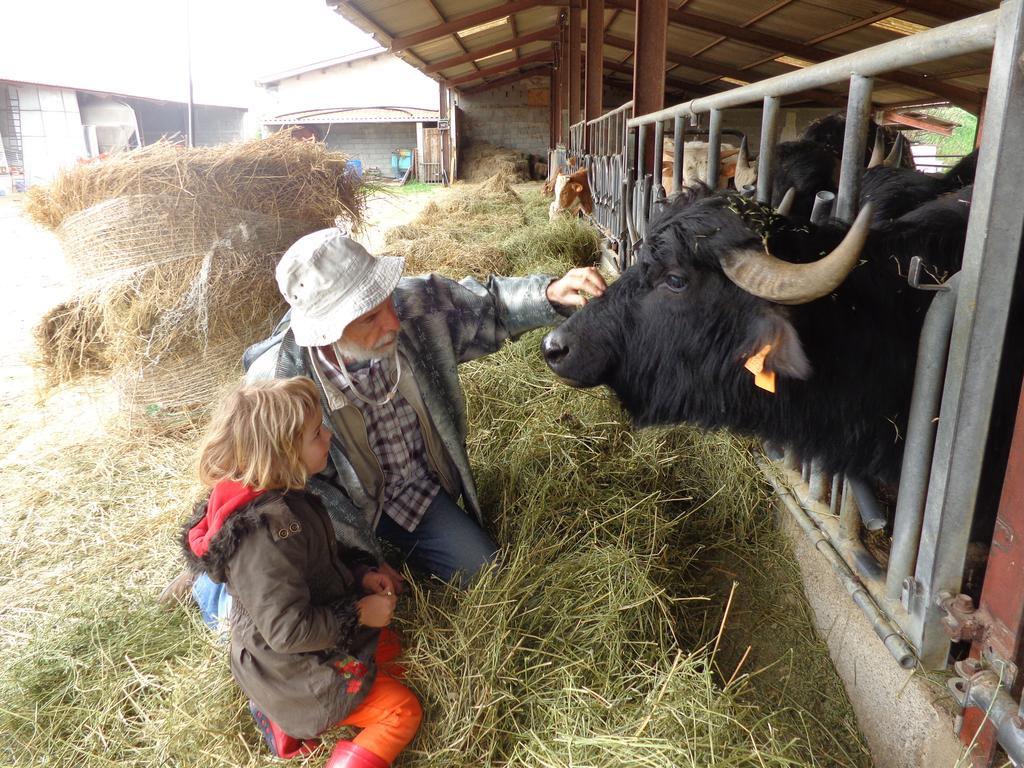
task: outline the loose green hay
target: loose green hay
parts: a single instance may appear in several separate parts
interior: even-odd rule
[[[768,495],[744,442],[687,428],[634,431],[606,391],[576,391],[554,381],[538,356],[539,331],[462,368],[470,428],[468,445],[489,527],[501,545],[501,560],[465,593],[420,580],[401,602],[398,626],[405,636],[407,681],[425,704],[420,734],[396,764],[416,768],[447,766],[651,766],[656,768],[866,766],[871,765],[823,643],[814,636],[796,569],[772,523]],[[46,440],[30,428],[6,430],[14,447],[1,462],[0,595],[0,764],[100,766],[274,766],[228,673],[226,652],[188,606],[165,612],[154,607],[156,594],[181,569],[175,535],[199,490],[191,471],[197,428],[139,438],[118,415],[88,431]],[[569,267],[549,262],[565,251],[523,248],[515,251],[515,272]],[[80,415],[53,396],[31,417],[60,425]],[[530,196],[524,192],[525,227],[549,226]],[[296,765],[322,766],[336,732],[316,754]]]

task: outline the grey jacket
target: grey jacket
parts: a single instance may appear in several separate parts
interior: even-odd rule
[[[399,389],[417,412],[432,469],[453,498],[462,497],[465,508],[481,520],[481,511],[465,445],[467,430],[464,398],[456,366],[498,350],[504,342],[532,329],[553,324],[561,318],[544,294],[553,277],[541,275],[517,278],[491,276],[485,285],[470,277],[458,282],[434,274],[402,279],[394,292],[395,309],[401,322],[398,345],[403,371]],[[332,387],[325,387],[317,364],[306,349],[296,345],[285,316],[272,337],[246,352],[247,380],[305,375],[313,379],[320,389],[326,424],[333,433],[328,469],[310,481],[310,488],[323,498],[340,541],[379,552],[373,532],[382,510],[383,474],[369,444],[361,411]]]

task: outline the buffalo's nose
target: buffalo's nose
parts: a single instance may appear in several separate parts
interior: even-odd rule
[[[545,336],[542,342],[542,351],[549,365],[556,365],[560,362],[565,359],[569,351],[569,346],[561,336],[558,329]]]

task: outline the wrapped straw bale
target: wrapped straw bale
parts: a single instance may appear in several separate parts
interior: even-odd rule
[[[27,210],[35,220],[56,230],[80,293],[64,310],[51,312],[37,331],[41,361],[52,383],[66,382],[85,372],[112,371],[122,392],[133,396],[144,410],[170,403],[184,407],[208,401],[208,394],[239,373],[239,356],[246,345],[264,336],[285,307],[274,280],[274,266],[285,249],[301,236],[341,220],[354,229],[361,226],[366,192],[342,155],[328,152],[321,143],[296,141],[281,133],[270,139],[220,147],[189,150],[163,143],[74,169],[60,176],[51,187],[33,191]],[[196,378],[185,372],[200,369],[206,371]]]

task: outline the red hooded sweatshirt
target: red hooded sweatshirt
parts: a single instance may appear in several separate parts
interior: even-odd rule
[[[197,557],[203,557],[208,550],[211,541],[219,531],[228,517],[265,492],[233,481],[223,480],[215,485],[208,500],[206,514],[188,533],[189,547]]]

